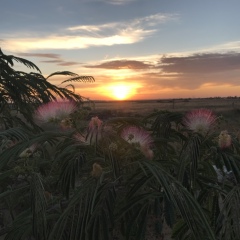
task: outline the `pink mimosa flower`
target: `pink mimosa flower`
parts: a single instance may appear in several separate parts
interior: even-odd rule
[[[195,109],[197,110],[193,110],[185,115],[183,122],[187,128],[195,132],[201,133],[205,133],[208,132],[215,122],[216,121],[216,117],[211,110],[205,109]]]
[[[230,147],[232,143],[232,139],[230,135],[229,136],[228,131],[224,130],[226,131],[221,131],[221,133],[220,133],[218,141],[219,147],[223,149],[226,148]]]
[[[136,126],[127,126],[129,127],[125,127],[121,133],[121,137],[126,141],[140,150],[147,158],[152,159],[153,157],[153,153],[151,149],[150,148],[153,142],[151,135],[145,130]]]
[[[76,110],[76,108],[77,108],[75,103],[73,102],[50,102],[40,106],[36,111],[36,117],[39,121],[44,122],[58,122],[64,119],[70,117],[68,116]]]
[[[92,117],[89,123],[88,128],[88,132],[86,138],[88,143],[89,141],[90,143],[91,144],[95,144],[101,139],[102,131],[101,133],[102,127],[103,122],[96,116],[94,117]]]

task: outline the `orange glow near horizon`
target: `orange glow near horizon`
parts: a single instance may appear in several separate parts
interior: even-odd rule
[[[118,100],[124,100],[129,99],[136,94],[136,89],[140,87],[136,84],[122,83],[117,83],[115,84],[109,85],[101,88],[102,95],[104,95],[113,99]]]
[[[120,82],[115,82],[98,85],[97,87],[93,88],[91,84],[89,87],[82,88],[80,87],[75,88],[76,93],[78,93],[83,96],[92,100],[114,100],[118,101],[125,100],[144,100],[178,98],[197,98],[214,97],[218,97],[239,96],[240,86],[232,86],[228,84],[223,84],[219,86],[211,84],[204,84],[200,87],[195,89],[174,88],[167,88],[163,86],[155,87],[144,85],[134,82],[126,82],[122,81]]]

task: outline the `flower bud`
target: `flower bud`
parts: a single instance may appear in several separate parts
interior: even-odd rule
[[[99,178],[102,174],[103,170],[101,166],[97,163],[94,163],[92,167],[93,167],[91,172],[91,176],[95,178]]]
[[[228,131],[224,130],[223,132],[222,130],[219,136],[218,141],[219,147],[223,149],[226,148],[230,147],[232,143],[232,141],[231,137],[228,133]]]

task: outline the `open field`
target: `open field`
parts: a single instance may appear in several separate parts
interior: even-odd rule
[[[193,99],[179,99],[157,100],[149,100],[127,101],[95,101],[95,108],[97,111],[104,110],[113,110],[121,112],[125,112],[147,114],[151,113],[158,110],[181,111],[187,111],[196,108],[206,108],[214,110],[218,112],[233,109],[240,108],[240,98],[199,98]]]
[[[222,123],[221,127],[233,132],[239,131],[240,127],[240,98],[236,97],[232,98],[202,98],[184,99],[150,100],[128,101],[96,101],[94,111],[93,109],[93,114],[98,115],[102,120],[107,119],[111,117],[116,117],[121,116],[126,117],[130,116],[135,117],[142,117],[157,111],[165,110],[177,112],[186,112],[198,108],[205,108],[210,109],[218,116],[222,116]]]

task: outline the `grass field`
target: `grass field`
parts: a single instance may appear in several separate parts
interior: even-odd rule
[[[205,108],[212,109],[218,112],[233,109],[240,108],[240,99],[236,98],[202,98],[198,99],[180,99],[158,100],[150,100],[128,101],[95,101],[95,109],[99,111],[100,110],[116,110],[122,112],[127,112],[143,114],[147,114],[158,110],[181,111],[185,111],[190,110],[196,108]]]
[[[150,100],[128,101],[96,101],[94,111],[93,109],[93,114],[97,115],[104,120],[111,117],[123,116],[124,117],[128,116],[137,117],[147,116],[147,115],[157,111],[165,110],[177,112],[185,112],[190,111],[194,109],[200,108],[204,108],[211,109],[217,116],[221,116],[223,120],[222,123],[223,127],[224,127],[230,131],[238,131],[240,128],[240,98],[195,98],[193,99],[179,99],[157,100]]]

